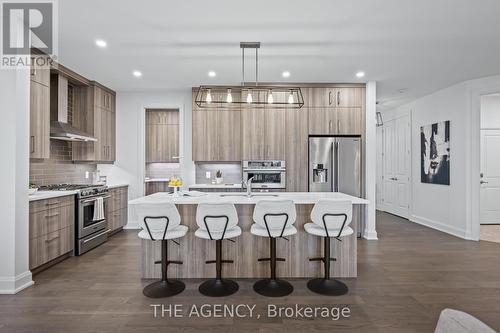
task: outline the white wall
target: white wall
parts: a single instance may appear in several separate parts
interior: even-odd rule
[[[133,199],[144,195],[144,180],[145,158],[144,144],[145,138],[145,108],[179,108],[181,115],[180,135],[181,161],[181,176],[185,184],[194,183],[194,163],[192,162],[191,127],[192,97],[191,88],[180,91],[148,92],[137,93],[127,92],[117,92],[116,105],[116,161],[114,165],[100,164],[98,168],[102,175],[107,175],[109,184],[129,184],[129,199]],[[127,228],[132,228],[136,226],[136,221],[129,220]],[[129,217],[134,215],[129,213]]]
[[[412,116],[411,134],[412,146],[412,180],[410,220],[466,239],[479,240],[479,161],[480,101],[482,95],[500,92],[500,75],[460,83],[416,100],[388,112],[410,112]],[[420,182],[420,126],[450,119],[450,150],[450,186],[424,184]]]
[[[1,112],[0,131],[0,149],[3,159],[0,165],[0,182],[3,188],[0,192],[1,213],[0,254],[0,294],[8,294],[15,293],[33,284],[31,273],[29,269],[28,195],[29,173],[29,105],[30,81],[29,70],[10,70],[0,70],[0,108]]]

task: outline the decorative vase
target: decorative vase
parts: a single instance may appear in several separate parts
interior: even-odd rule
[[[179,191],[179,186],[173,186],[174,191],[173,194],[174,197],[178,197],[180,196]]]

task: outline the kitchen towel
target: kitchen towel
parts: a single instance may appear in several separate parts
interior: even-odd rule
[[[95,199],[94,209],[94,213],[93,220],[96,221],[103,220],[105,219],[104,212],[104,199],[101,197],[99,197]]]

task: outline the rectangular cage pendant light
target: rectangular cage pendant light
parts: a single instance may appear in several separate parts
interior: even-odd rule
[[[302,92],[300,87],[281,86],[277,85],[267,86],[260,86],[258,82],[258,50],[260,47],[260,42],[243,42],[239,44],[242,51],[242,81],[241,86],[200,86],[196,95],[195,100],[196,105],[201,108],[226,107],[230,108],[235,105],[245,105],[260,108],[268,107],[279,108],[301,108],[304,104]],[[247,85],[245,82],[245,49],[255,49],[255,85]]]

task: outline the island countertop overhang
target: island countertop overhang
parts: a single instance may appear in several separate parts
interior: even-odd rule
[[[219,202],[232,203],[236,205],[253,205],[262,200],[292,200],[295,204],[312,205],[316,203],[320,200],[325,200],[351,201],[353,205],[365,205],[370,204],[368,200],[339,192],[262,192],[254,193],[255,195],[251,197],[247,197],[243,191],[240,195],[235,195],[240,192],[227,193],[229,192],[215,192],[205,193],[200,196],[177,196],[167,193],[160,192],[148,196],[142,197],[129,201],[129,205],[138,205],[144,203],[163,201],[172,202],[179,205],[194,205],[202,203],[214,203]]]

